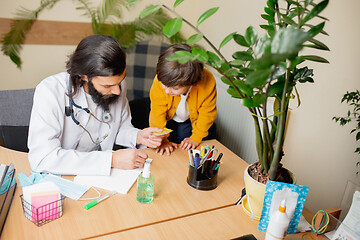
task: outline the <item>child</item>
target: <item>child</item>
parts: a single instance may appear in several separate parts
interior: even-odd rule
[[[150,127],[169,128],[173,130],[169,137],[164,137],[162,144],[156,151],[162,155],[165,151],[169,156],[179,143],[181,149],[187,150],[196,148],[204,138],[211,135],[215,136],[215,129],[213,125],[217,114],[216,105],[216,83],[214,77],[208,70],[204,68],[202,63],[195,61],[191,61],[184,64],[180,64],[176,61],[170,61],[165,58],[173,55],[177,51],[182,50],[191,52],[192,48],[186,44],[174,44],[166,49],[159,57],[156,70],[156,75],[150,91],[151,109],[149,119],[149,123]]]

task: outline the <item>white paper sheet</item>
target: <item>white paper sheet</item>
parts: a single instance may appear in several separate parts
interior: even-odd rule
[[[334,235],[331,239],[334,240],[339,240],[337,239],[346,240],[353,240],[360,239],[360,191],[355,191],[352,202],[351,206],[344,220]]]
[[[115,190],[119,193],[123,194],[127,194],[127,193],[132,186],[136,180],[139,174],[141,173],[142,169],[138,169],[126,170],[111,168],[111,176],[77,176],[74,178],[74,182],[85,185],[97,187],[111,191]]]

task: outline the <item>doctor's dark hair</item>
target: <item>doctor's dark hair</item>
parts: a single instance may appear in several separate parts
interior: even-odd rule
[[[72,89],[71,96],[74,96],[83,84],[83,80],[81,79],[81,75],[86,75],[91,82],[92,77],[101,76],[109,76],[120,75],[124,72],[126,65],[126,55],[117,40],[111,36],[103,35],[91,35],[81,40],[73,54],[70,55],[66,64],[67,71],[70,75]]]
[[[163,84],[168,87],[181,86],[188,86],[193,85],[200,81],[202,77],[203,68],[203,64],[199,62],[195,61],[190,61],[184,64],[181,64],[176,61],[170,61],[165,58],[169,57],[174,55],[176,51],[185,51],[190,52],[192,51],[192,47],[186,44],[174,44],[169,47],[163,51],[159,57],[156,69],[157,79]]]

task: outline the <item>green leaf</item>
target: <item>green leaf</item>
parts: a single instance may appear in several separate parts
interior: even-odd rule
[[[308,32],[311,36],[312,37],[316,36],[318,33],[322,32],[323,29],[325,25],[325,22],[323,22],[311,28]]]
[[[231,85],[230,81],[224,76],[221,77],[222,82],[223,82],[228,85]]]
[[[268,69],[270,68],[262,70],[254,71],[248,74],[245,82],[251,87],[262,87],[266,84],[268,79],[269,79],[271,73],[271,69]]]
[[[314,17],[319,15],[319,13],[323,11],[326,7],[328,4],[329,0],[324,0],[315,6],[302,20],[300,24],[300,26],[302,26],[308,21]]]
[[[257,39],[257,33],[255,29],[251,26],[249,26],[246,30],[245,35],[245,39],[248,44],[251,45],[255,44],[255,43]]]
[[[356,135],[356,140],[357,142],[360,138],[360,133],[359,131]]]
[[[180,50],[175,52],[175,55],[167,57],[166,59],[170,61],[177,61],[181,64],[183,64],[187,62],[195,60],[195,58],[193,54],[187,51]]]
[[[281,62],[277,65],[277,69],[276,67],[274,74],[273,72],[272,80],[278,79],[280,77],[285,75],[283,74],[285,74],[287,70],[287,66],[286,62]]]
[[[255,107],[254,102],[253,104],[253,99],[251,98],[246,98],[242,99],[242,104],[246,107],[250,108]]]
[[[324,58],[320,57],[321,56],[309,55],[305,55],[307,56],[302,56],[300,57],[304,60],[307,60],[317,62],[325,63],[329,63],[329,61]]]
[[[317,49],[329,51],[330,49],[323,43],[315,39],[310,39],[309,41],[315,45],[313,46],[303,45],[305,46],[312,47]]]
[[[261,14],[261,17],[271,23],[274,23],[275,21],[274,17],[266,14]]]
[[[150,6],[145,9],[141,12],[139,16],[140,18],[141,19],[142,19],[156,12],[160,9],[161,9],[162,6],[160,5],[153,5],[151,6]]]
[[[221,67],[219,68],[220,72],[224,73],[225,72],[229,69],[230,69],[230,67],[227,63],[223,62],[221,63]]]
[[[287,54],[296,53],[302,48],[302,44],[310,38],[310,34],[301,30],[302,29],[296,29],[292,27],[288,27],[290,28],[281,29],[276,33],[272,42],[271,47],[271,52],[274,53],[282,54],[286,53]]]
[[[314,82],[313,78],[309,77],[307,77],[298,81],[301,83],[306,83],[307,82],[314,83]]]
[[[266,99],[266,96],[263,94],[257,94],[253,97],[253,101],[254,107],[256,107],[260,106],[260,105],[265,103]]]
[[[233,32],[232,34],[231,32],[228,36],[227,35],[221,43],[219,47],[219,49],[220,49],[232,39],[233,39],[233,37],[236,33],[237,32]]]
[[[274,3],[270,1],[267,1],[267,5],[270,10],[275,11]]]
[[[193,54],[195,58],[202,62],[207,62],[209,58],[209,57],[205,51],[201,49],[195,48],[192,49],[192,54]]]
[[[360,154],[360,147],[358,147],[358,149],[357,147],[355,151],[353,152],[358,153]]]
[[[130,0],[126,2],[124,6],[127,7],[136,3],[137,2],[141,1],[139,0]]]
[[[329,36],[329,35],[326,31],[323,30],[319,33],[325,34],[323,35]],[[304,24],[304,26],[306,26],[310,28],[314,27],[314,25],[308,24]]]
[[[220,58],[214,53],[209,51],[207,53],[209,57],[208,62],[208,63],[216,69],[219,69],[221,66],[221,62]]]
[[[284,86],[284,81],[277,81],[276,83],[272,84],[269,88],[268,96],[273,97],[277,95],[279,95],[283,92]]]
[[[242,46],[249,47],[250,47],[249,43],[246,41],[245,37],[239,34],[234,34],[234,36],[233,37],[235,42]]]
[[[267,7],[265,7],[264,10],[267,14],[274,17],[275,16],[275,12],[269,8]]]
[[[199,41],[203,38],[203,34],[201,33],[197,33],[199,34],[195,34],[191,36],[187,39],[186,43],[190,45],[193,45]]]
[[[235,82],[234,80],[234,85],[245,95],[249,96],[253,96],[253,89],[243,81],[241,80],[236,80]]]
[[[287,24],[292,26],[296,26],[297,24],[296,22],[286,15],[285,14],[281,14],[282,20]]]
[[[265,103],[266,99],[265,95],[261,94],[257,94],[252,98],[244,98],[243,101],[242,100],[244,106],[252,108],[253,107],[258,107],[262,104]]]
[[[235,67],[241,66],[243,66],[241,65],[245,62],[244,61],[240,59],[237,59],[230,61],[230,64],[233,66],[237,66]]]
[[[310,81],[311,83],[310,77],[313,76],[313,71],[312,69],[308,69],[308,67],[304,67],[300,69],[295,70],[297,71],[296,72],[294,76],[294,80],[296,80],[303,83],[304,82]]]
[[[173,8],[175,8],[183,2],[185,0],[176,0],[173,6]]]
[[[237,51],[239,52],[235,52],[232,56],[234,59],[238,59],[246,61],[252,60],[253,58],[251,54],[251,53],[244,51]]]
[[[240,94],[233,88],[235,87],[229,86],[229,89],[228,87],[227,91],[232,97],[237,98],[241,98]]]
[[[237,69],[231,68],[227,70],[223,73],[225,76],[231,77],[232,76],[237,76],[239,72]]]
[[[275,32],[275,28],[273,24],[268,24],[270,25],[260,25],[261,28],[266,30],[271,37],[274,36]]]
[[[13,53],[10,53],[9,56],[12,61],[17,65],[18,69],[21,69],[22,61],[18,55]]]
[[[305,61],[305,59],[304,59],[300,56],[296,57],[295,60],[294,58],[290,64],[289,69],[295,69],[295,67]]]
[[[243,67],[245,68],[241,68],[241,72],[245,75],[247,75],[254,71],[253,69],[247,68]]]
[[[196,27],[198,26],[204,21],[215,13],[216,13],[216,11],[220,8],[218,7],[214,7],[216,8],[212,8],[208,10],[201,15],[197,21]]]
[[[254,53],[258,56],[259,56],[264,53],[269,53],[271,49],[271,42],[270,38],[266,35],[263,35],[258,39],[254,49]]]
[[[183,19],[181,18],[175,18],[171,20],[164,26],[163,31],[163,33],[169,38],[173,36],[180,31],[181,27],[182,27],[182,23]]]
[[[275,64],[279,64],[281,62],[285,61],[288,56],[288,54],[264,54],[261,58],[253,60],[250,64],[250,67],[253,68],[258,69],[262,69],[267,68]]]

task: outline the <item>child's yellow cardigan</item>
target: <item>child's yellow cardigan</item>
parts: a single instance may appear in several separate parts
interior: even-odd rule
[[[208,70],[204,68],[202,79],[197,84],[193,85],[187,99],[192,127],[192,134],[190,138],[196,142],[200,143],[204,137],[208,136],[208,131],[215,120],[217,114],[216,103],[217,94],[216,89],[216,82],[212,74]],[[165,90],[162,88],[161,83],[156,76],[154,80],[150,91],[151,107],[149,122],[150,127],[155,127],[164,128],[169,120],[173,118],[181,98],[180,96],[173,96],[166,94]]]

